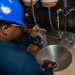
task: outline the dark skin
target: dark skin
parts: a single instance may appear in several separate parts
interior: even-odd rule
[[[6,25],[5,25],[1,27],[0,30],[0,40],[9,41],[15,41],[20,37],[21,33],[21,31],[19,27],[10,26]]]
[[[4,25],[1,27],[0,28],[0,40],[11,41],[13,42],[19,40],[19,36],[20,37],[22,33],[21,26],[20,25],[12,24],[10,26],[6,25]],[[31,33],[30,33],[33,38],[37,36],[37,31],[41,28],[37,27],[39,28],[33,27],[31,31]]]
[[[19,41],[20,39],[18,38],[20,38],[22,33],[21,26],[20,25],[12,24],[10,26],[6,25],[4,25],[1,27],[0,28],[0,40],[12,42]],[[41,28],[37,27],[34,26],[32,29],[30,34],[33,38],[37,36],[37,31]],[[53,69],[53,68],[52,64],[49,64],[48,67],[52,69]]]

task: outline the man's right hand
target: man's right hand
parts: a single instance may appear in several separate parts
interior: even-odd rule
[[[37,35],[37,31],[41,29],[38,25],[37,27],[35,26],[34,26],[31,31],[31,33],[30,33],[33,38],[35,38]]]

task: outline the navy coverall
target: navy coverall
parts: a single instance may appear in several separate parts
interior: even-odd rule
[[[0,39],[0,75],[53,75],[53,71],[49,68],[48,68],[44,71],[40,69],[40,65],[39,65],[34,57],[31,53],[27,52],[27,50],[25,50],[30,43],[33,39],[30,35],[29,36],[23,39],[20,44],[12,43],[13,42],[1,41]]]

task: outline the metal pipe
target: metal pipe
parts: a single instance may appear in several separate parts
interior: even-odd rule
[[[60,25],[59,20],[59,13],[64,11],[62,10],[64,9],[59,8],[57,11],[57,24],[58,30],[60,30],[60,26],[59,23]]]
[[[75,10],[75,8],[73,8],[69,10],[64,16],[66,16],[71,13],[71,12]]]

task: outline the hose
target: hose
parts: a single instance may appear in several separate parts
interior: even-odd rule
[[[34,9],[33,0],[31,0],[31,4],[32,10],[33,17],[36,27],[38,24],[35,17]]]
[[[51,15],[50,7],[48,7],[48,11],[49,17],[49,22],[51,26],[52,29],[54,29],[53,24],[52,26]]]

